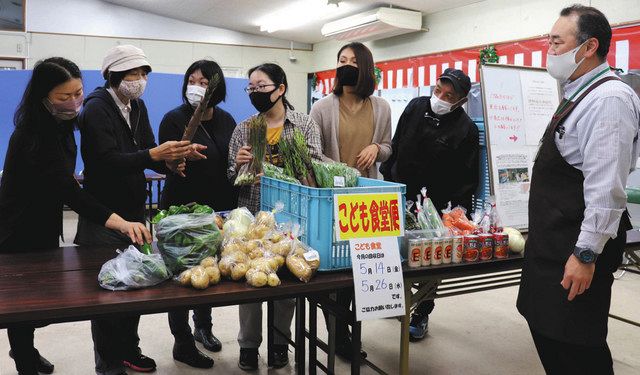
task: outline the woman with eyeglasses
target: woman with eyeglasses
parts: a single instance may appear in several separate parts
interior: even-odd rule
[[[275,64],[267,63],[255,67],[249,70],[249,84],[246,90],[253,105],[260,114],[264,114],[267,122],[267,149],[265,159],[275,165],[282,166],[282,161],[279,156],[278,144],[282,138],[290,139],[295,129],[299,130],[305,137],[311,156],[319,161],[323,157],[318,126],[308,115],[295,111],[285,97],[288,87],[286,75],[282,68]],[[258,349],[262,341],[262,303],[239,305],[240,330],[238,337],[240,349],[239,368],[249,371],[258,369]],[[275,335],[275,348],[272,359],[273,367],[282,368],[288,364],[288,339],[291,335],[290,328],[296,302],[292,299],[275,301],[275,327],[286,334],[286,338],[278,334]],[[249,135],[248,124],[255,115],[236,126],[231,140],[227,175],[230,181],[234,181],[241,166],[250,162],[252,158],[251,148],[248,144]],[[239,188],[238,207],[246,207],[254,214],[260,209],[260,183]]]
[[[58,248],[62,227],[63,203],[96,224],[117,231],[127,238],[128,243],[141,243],[152,240],[150,233],[142,223],[126,221],[112,210],[102,205],[80,187],[74,177],[77,148],[73,133],[76,125],[76,118],[83,103],[83,84],[80,70],[75,63],[60,57],[52,57],[36,63],[20,104],[14,116],[15,129],[9,141],[0,188],[0,253],[17,253],[27,251],[39,251]],[[51,374],[55,366],[41,356],[34,346],[34,325],[20,324],[7,327],[11,350],[8,354],[14,359],[17,371],[22,375]]]
[[[310,115],[321,128],[322,143],[325,156],[335,161],[343,162],[350,166],[358,169],[363,177],[378,178],[377,164],[385,161],[391,156],[391,109],[385,99],[373,95],[375,88],[374,61],[370,50],[361,43],[355,42],[343,46],[338,52],[335,86],[331,94],[315,103],[311,110]],[[350,334],[346,321],[336,318],[336,354],[346,359],[352,359]],[[353,298],[353,291],[337,293],[338,304],[349,305]],[[364,351],[361,356],[367,356]]]
[[[160,142],[180,140],[195,109],[202,100],[210,80],[217,74],[221,80],[208,103],[201,122],[192,141],[205,147],[201,152],[205,158],[201,160],[187,160],[183,176],[172,174],[168,175],[161,197],[160,207],[165,209],[172,205],[180,205],[192,202],[209,205],[216,211],[227,211],[237,207],[237,189],[226,179],[226,173],[230,139],[237,124],[230,114],[217,105],[226,99],[226,86],[222,70],[216,62],[208,60],[200,60],[193,63],[186,71],[182,87],[183,104],[167,113],[160,124],[159,135]],[[222,349],[222,344],[212,333],[211,307],[194,308],[193,320],[196,327],[192,335],[188,320],[188,309],[179,309],[169,312],[169,324],[175,339],[173,350],[174,359],[197,368],[211,368],[215,362],[196,348],[194,339],[202,343],[206,350],[217,352]]]

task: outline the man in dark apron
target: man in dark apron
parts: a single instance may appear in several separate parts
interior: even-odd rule
[[[564,97],[544,134],[533,169],[529,205],[529,235],[525,250],[525,261],[517,304],[518,309],[528,322],[539,356],[546,372],[550,374],[613,374],[612,357],[606,341],[608,315],[611,297],[612,274],[621,263],[627,230],[631,229],[624,190],[627,177],[638,157],[637,139],[640,116],[640,101],[634,92],[612,73],[606,61],[611,38],[611,28],[605,16],[595,8],[577,5],[562,10],[550,34],[550,44],[547,60],[547,71],[562,84]]]

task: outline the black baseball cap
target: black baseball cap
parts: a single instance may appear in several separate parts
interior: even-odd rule
[[[447,68],[439,78],[441,80],[445,79],[451,82],[456,92],[463,97],[467,96],[469,92],[471,87],[471,83],[470,79],[462,70],[450,68]]]

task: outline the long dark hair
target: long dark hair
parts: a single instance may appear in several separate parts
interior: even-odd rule
[[[359,42],[352,42],[341,47],[337,54],[337,61],[339,61],[341,52],[348,48],[353,51],[357,62],[359,72],[358,79],[355,89],[355,94],[364,99],[372,95],[375,89],[375,84],[374,61],[371,51],[363,44]],[[339,96],[343,94],[343,86],[337,77],[332,94]]]
[[[188,68],[185,74],[182,89],[182,93],[183,103],[189,104],[186,94],[187,87],[189,82],[189,76],[199,69],[203,76],[210,81],[216,73],[219,75],[220,80],[216,89],[213,93],[207,107],[211,107],[215,106],[226,99],[226,85],[221,67],[214,61],[203,59],[195,62]]]
[[[264,73],[278,86],[282,83],[285,87],[285,91],[282,96],[283,104],[286,106],[284,107],[294,111],[294,108],[286,98],[285,95],[288,89],[287,77],[283,69],[279,65],[272,63],[265,63],[252,68],[248,72],[249,78],[254,71],[260,71]]]
[[[47,112],[42,102],[55,87],[72,79],[81,79],[81,72],[77,65],[71,61],[61,57],[51,57],[37,62],[33,69],[32,75],[27,85],[21,101],[14,115],[14,124],[16,128],[29,129],[38,126],[42,121],[44,116]]]

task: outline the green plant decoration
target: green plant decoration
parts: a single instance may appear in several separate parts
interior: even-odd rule
[[[498,63],[499,59],[497,52],[494,46],[490,45],[478,51],[481,53],[479,54],[480,62],[481,64],[492,63]]]

